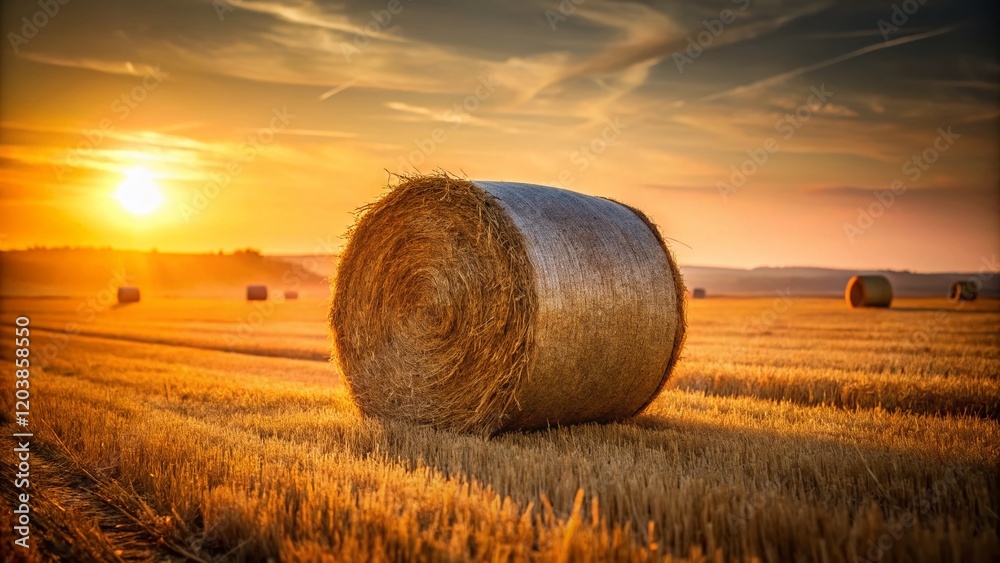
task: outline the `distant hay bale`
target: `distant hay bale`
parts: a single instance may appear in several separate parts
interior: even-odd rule
[[[246,300],[259,301],[267,300],[268,291],[266,285],[249,285],[247,287]]]
[[[692,298],[697,299],[702,299],[706,298],[706,290],[702,288],[695,288],[692,292]]]
[[[294,290],[285,290],[283,293],[284,299],[289,300],[294,300],[298,299],[299,296],[298,291]]]
[[[684,339],[684,289],[680,274],[656,227],[641,212],[613,201],[541,186],[500,182],[472,182],[444,176],[411,177],[368,208],[355,226],[336,275],[330,320],[336,360],[360,409],[368,414],[485,435],[504,431],[592,421],[615,421],[637,414],[657,396],[677,360]]]
[[[140,301],[140,293],[138,288],[133,286],[123,286],[118,288],[117,297],[119,303],[132,303]]]
[[[978,297],[979,287],[974,281],[966,280],[960,280],[953,283],[949,292],[949,299],[953,301],[973,301]]]
[[[862,275],[854,276],[848,281],[845,292],[845,298],[851,308],[868,307],[889,307],[893,298],[892,286],[886,277],[877,275]]]

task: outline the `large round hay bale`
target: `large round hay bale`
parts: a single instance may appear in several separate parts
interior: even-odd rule
[[[590,421],[615,421],[637,414],[657,396],[677,360],[684,339],[684,288],[677,266],[654,225],[641,212],[613,201],[541,186],[500,182],[473,182],[442,176],[408,178],[381,200],[369,206],[355,226],[340,261],[330,316],[335,356],[356,401],[363,413],[486,435],[505,430],[537,428]]]
[[[252,301],[260,301],[267,300],[268,293],[266,285],[247,285],[246,299]]]
[[[876,275],[860,275],[851,277],[848,281],[845,292],[845,298],[850,308],[869,307],[889,307],[893,298],[892,287],[887,277]]]
[[[977,298],[979,290],[979,285],[972,281],[968,280],[960,280],[953,283],[949,292],[949,299],[953,301],[973,301]]]
[[[138,288],[133,286],[123,286],[118,288],[117,297],[119,303],[132,303],[140,301],[140,293]]]

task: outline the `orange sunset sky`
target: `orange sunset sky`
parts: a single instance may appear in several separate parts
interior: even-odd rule
[[[618,199],[646,210],[672,240],[681,263],[740,267],[796,265],[929,271],[977,270],[1000,249],[996,8],[983,2],[852,2],[753,0],[698,2],[375,0],[360,2],[198,1],[4,1],[0,96],[0,249],[65,244],[196,252],[255,247],[267,252],[304,254],[345,233],[355,209],[381,194],[391,173],[444,170],[471,178],[540,183]],[[879,216],[859,219],[859,207]]]

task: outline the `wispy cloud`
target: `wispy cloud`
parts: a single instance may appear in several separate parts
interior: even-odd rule
[[[36,194],[35,185],[57,198],[61,187],[52,180],[51,160],[80,144],[108,116],[113,126],[83,158],[64,191],[106,191],[123,168],[140,162],[174,176],[166,187],[197,185],[240,153],[239,146],[270,119],[267,108],[287,106],[297,117],[235,182],[234,203],[259,230],[238,233],[231,223],[183,235],[193,248],[214,236],[262,237],[260,215],[280,196],[274,185],[295,186],[305,197],[282,201],[303,225],[327,230],[331,214],[344,214],[377,191],[384,169],[394,170],[437,127],[450,133],[420,167],[464,170],[475,176],[550,182],[565,169],[573,174],[572,189],[630,200],[681,229],[683,238],[738,255],[753,256],[763,246],[755,240],[715,239],[719,223],[734,233],[763,232],[787,219],[777,208],[810,215],[800,226],[806,240],[821,246],[839,227],[818,224],[828,212],[807,192],[817,186],[859,186],[858,190],[883,189],[900,174],[900,165],[925,149],[939,126],[953,125],[963,138],[913,188],[996,185],[998,63],[987,42],[976,42],[968,29],[984,36],[997,17],[969,0],[956,0],[961,6],[928,3],[891,41],[882,42],[875,22],[890,13],[886,5],[820,0],[771,0],[699,2],[692,0],[590,0],[570,3],[576,10],[553,31],[544,14],[561,6],[556,0],[449,2],[402,1],[403,9],[373,33],[372,14],[389,4],[318,0],[239,0],[221,23],[213,16],[210,1],[140,4],[92,0],[76,7],[20,56],[5,55],[4,123],[0,124],[0,205],[8,194]],[[782,145],[726,209],[719,206],[714,186],[771,136]],[[143,75],[153,62],[171,72],[170,83],[122,118],[107,105],[127,91],[120,77]],[[824,83],[837,94],[787,140],[775,126],[806,103],[810,85]],[[684,50],[725,7],[737,14],[681,74],[670,55]],[[496,90],[464,116],[447,113],[474,94],[485,76]],[[613,145],[598,137],[610,118],[628,126]],[[984,209],[987,191],[953,193]],[[352,189],[329,189],[331,169]],[[359,51],[346,58],[343,50],[360,36]],[[960,215],[950,224],[940,223],[939,232],[964,224]],[[899,239],[914,240],[921,232],[900,231]],[[917,22],[940,21],[940,28],[924,29]],[[726,256],[698,255],[697,260],[722,261]],[[325,202],[297,209],[297,201]],[[981,224],[997,225],[995,214]]]
[[[358,137],[357,133],[341,131],[306,129],[293,129],[289,128],[282,130],[281,134],[285,136],[311,137],[345,139],[352,139]],[[253,132],[257,129],[245,129],[246,132]]]
[[[360,81],[360,76],[355,78],[328,90],[324,91],[319,97],[320,100],[325,100],[348,89],[349,88]]]
[[[517,128],[508,126],[495,121],[481,118],[466,112],[460,114],[450,111],[436,111],[427,107],[417,106],[401,102],[388,102],[385,107],[410,116],[417,116],[424,119],[405,117],[396,119],[421,122],[428,121],[446,123],[454,127],[466,124],[496,129],[508,133],[518,132]]]
[[[753,90],[783,83],[791,79],[809,72],[833,65],[870,53],[938,36],[949,32],[955,29],[952,25],[929,32],[911,35],[871,45],[831,58],[818,62],[798,67],[788,71],[704,97],[701,101],[712,101],[741,94]]]
[[[323,29],[338,31],[350,34],[364,34],[364,29],[351,23],[344,14],[334,14],[321,10],[317,4],[306,0],[292,1],[281,3],[264,1],[242,0],[238,5],[239,9],[270,15],[284,22]]]
[[[146,74],[155,71],[155,66],[146,64],[135,64],[130,61],[116,61],[87,58],[78,58],[27,52],[18,55],[30,61],[42,64],[80,69],[110,74],[137,76]]]

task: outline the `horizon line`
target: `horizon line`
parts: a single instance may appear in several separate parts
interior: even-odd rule
[[[125,248],[106,246],[72,246],[68,245],[58,246],[47,246],[37,245],[28,247],[14,248],[0,248],[0,253],[11,252],[70,251],[94,251],[196,256],[232,256],[238,254],[256,254],[262,257],[273,258],[318,257],[339,257],[340,253],[273,253],[250,247],[237,248],[232,250],[178,251],[173,250],[161,251],[154,247],[149,249]],[[840,271],[861,273],[875,272],[926,275],[947,274],[977,274],[982,272],[982,268],[974,271],[957,269],[932,271],[926,271],[885,267],[879,268],[854,268],[812,265],[778,265],[766,264],[749,267],[700,264],[679,264],[679,268],[697,268],[735,270],[748,272],[761,269],[807,269]]]

